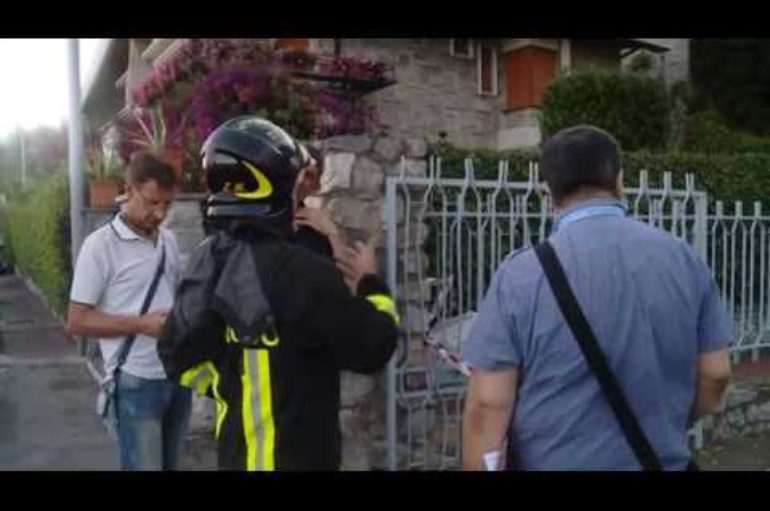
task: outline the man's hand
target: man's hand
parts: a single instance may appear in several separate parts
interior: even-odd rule
[[[118,315],[104,313],[92,305],[70,302],[66,331],[69,336],[108,338],[120,339],[132,334],[142,334],[157,338],[169,311],[163,310],[140,316],[134,315]]]
[[[347,246],[335,248],[335,258],[337,266],[342,272],[345,278],[345,281],[353,294],[356,294],[359,282],[364,275],[376,275],[378,271],[378,263],[373,239],[366,243],[358,241],[355,248]]]
[[[339,233],[339,229],[332,219],[330,213],[326,210],[317,209],[304,207],[299,209],[294,216],[294,220],[295,226],[307,226],[314,229],[328,237],[337,236]]]
[[[168,315],[168,311],[154,311],[140,316],[140,329],[139,333],[157,339],[160,335]]]

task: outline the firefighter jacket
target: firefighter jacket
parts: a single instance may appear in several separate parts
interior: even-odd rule
[[[369,373],[380,371],[393,354],[398,339],[395,304],[382,280],[371,274],[361,279],[355,296],[351,294],[340,273],[329,260],[274,235],[252,229],[231,232],[219,231],[205,239],[192,255],[181,281],[157,349],[169,377],[216,401],[216,434],[219,467],[226,470],[338,470],[341,454],[338,416],[340,400],[339,370]]]

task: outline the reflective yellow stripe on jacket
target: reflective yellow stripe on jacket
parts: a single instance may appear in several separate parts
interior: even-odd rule
[[[391,316],[398,326],[400,323],[400,319],[397,312],[395,302],[389,295],[383,294],[375,294],[366,296],[366,299],[370,301],[378,311],[384,312]]]
[[[220,376],[212,362],[204,362],[184,372],[181,377],[180,384],[193,390],[199,394],[206,396],[210,387],[212,390],[216,404],[217,412],[217,416],[215,434],[218,439],[221,428],[227,413],[227,403],[219,393]]]
[[[245,349],[244,354],[243,397],[242,407],[244,431],[247,449],[247,471],[270,471],[275,470],[275,427],[273,414],[270,366],[270,351],[265,349]]]

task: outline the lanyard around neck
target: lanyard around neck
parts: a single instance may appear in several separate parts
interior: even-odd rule
[[[628,213],[627,209],[620,203],[609,204],[590,206],[584,207],[566,214],[558,219],[554,224],[552,231],[553,232],[563,228],[567,225],[587,218],[606,216],[625,217]]]

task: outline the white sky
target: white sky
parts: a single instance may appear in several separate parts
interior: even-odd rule
[[[0,138],[4,138],[18,127],[30,129],[40,126],[59,126],[68,116],[68,97],[69,91],[68,80],[67,39],[0,39],[0,67],[2,74],[0,81]],[[83,81],[94,64],[95,52],[101,39],[80,39],[80,58],[81,92]]]

